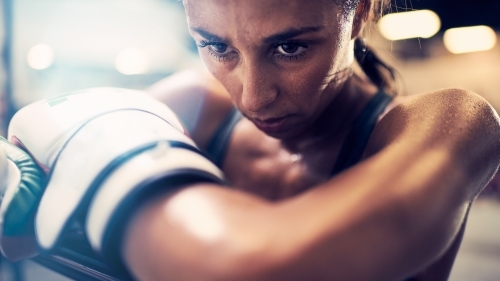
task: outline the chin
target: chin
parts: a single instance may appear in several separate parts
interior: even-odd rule
[[[297,126],[291,126],[288,128],[284,128],[281,130],[270,130],[262,129],[257,126],[258,129],[267,135],[273,138],[281,140],[286,140],[293,139],[299,137],[303,134],[303,130]]]

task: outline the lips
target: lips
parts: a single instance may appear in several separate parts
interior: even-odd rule
[[[289,118],[289,116],[286,116],[277,118],[259,119],[254,119],[252,120],[255,125],[262,131],[266,132],[267,133],[275,133],[280,131],[283,129]]]

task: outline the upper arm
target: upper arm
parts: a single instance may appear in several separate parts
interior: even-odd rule
[[[158,82],[147,89],[152,96],[169,106],[177,115],[185,127],[190,136],[200,147],[205,148],[214,133],[222,121],[232,108],[232,104],[228,94],[223,86],[212,76],[206,72],[195,70],[187,70],[172,75]]]

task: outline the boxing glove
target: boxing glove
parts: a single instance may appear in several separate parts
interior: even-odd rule
[[[3,255],[12,261],[31,257],[37,254],[37,250],[34,233],[34,215],[43,192],[45,174],[42,171],[29,155],[21,149],[10,143],[4,138],[0,136],[0,194],[1,198],[0,203],[0,249]]]
[[[127,217],[127,213],[138,199],[153,193],[179,187],[186,183],[204,181],[223,183],[223,177],[221,171],[203,156],[194,143],[183,132],[181,124],[167,106],[139,91],[108,88],[99,88],[64,94],[56,98],[35,103],[27,106],[16,113],[9,127],[9,137],[18,140],[49,173],[47,185],[36,215],[35,224],[37,240],[42,251],[50,252],[56,248],[61,238],[75,220],[81,217],[85,218],[90,202],[94,196],[90,214],[86,219],[86,232],[92,247],[102,253],[113,253],[113,246],[109,248],[107,244],[112,244],[115,231]]]

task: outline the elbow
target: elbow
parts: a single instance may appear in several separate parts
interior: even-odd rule
[[[463,168],[462,173],[467,176],[469,189],[469,201],[473,200],[491,179],[498,169],[500,162],[499,154],[500,156],[500,119],[494,108],[482,97],[476,94],[462,90],[453,90],[459,94],[455,94],[458,106],[455,109],[455,116],[458,116],[461,123],[460,128],[462,142],[459,142],[456,148],[457,154],[463,156],[459,160]]]
[[[430,108],[434,113],[430,119],[421,119],[431,121],[435,129],[432,133],[437,137],[431,138],[427,145],[439,144],[443,150],[449,153],[452,164],[448,164],[456,171],[456,178],[460,178],[460,183],[453,183],[464,189],[464,200],[471,202],[484,187],[496,172],[500,164],[500,121],[498,114],[492,106],[482,97],[472,92],[461,89],[447,89],[429,93],[421,107]]]

